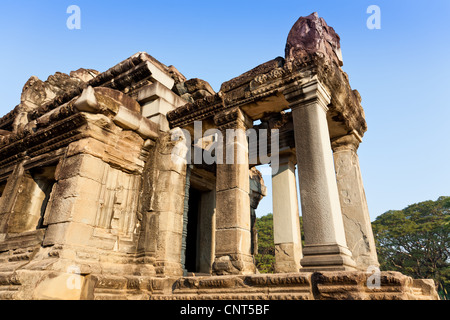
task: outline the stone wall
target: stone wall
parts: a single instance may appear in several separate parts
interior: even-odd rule
[[[58,72],[44,81],[31,77],[24,87],[20,104],[0,120],[0,299],[150,299],[155,300],[202,299],[437,299],[433,281],[415,280],[398,273],[388,272],[373,275],[365,270],[378,264],[357,154],[357,149],[367,128],[359,94],[351,88],[342,66],[339,37],[316,13],[299,19],[289,34],[285,58],[278,57],[224,83],[217,94],[206,81],[196,78],[187,80],[173,65],[168,67],[147,54],[140,52],[102,73],[92,70],[80,69],[67,75]],[[265,136],[278,137],[270,131],[280,129],[279,150],[271,139],[269,154],[277,157],[279,168],[272,161],[276,260],[276,274],[258,274],[254,262],[258,236],[253,223],[258,203],[267,192],[261,174],[253,167],[261,163],[262,154],[251,164],[249,158],[262,144],[250,146],[246,134],[247,129],[265,129]],[[191,164],[183,155],[191,148],[212,149],[213,137],[188,142],[188,133],[195,131],[195,121],[202,121],[202,132],[211,129],[225,137],[231,128],[234,136],[222,154],[224,162]],[[300,191],[305,243],[301,246],[297,187]],[[187,240],[193,229],[196,237],[187,247]],[[295,169],[299,172],[298,188]],[[226,163],[227,156],[235,161]]]
[[[318,272],[310,273],[264,274],[241,276],[187,277],[180,278],[174,277],[145,277],[133,276],[91,275],[85,277],[82,288],[77,291],[81,299],[100,300],[120,299],[171,300],[423,300],[438,299],[432,281],[420,280],[414,280],[397,272],[381,272],[380,277],[380,286],[375,288],[370,287],[371,282],[369,274],[360,272]],[[31,273],[22,272],[12,277],[0,276],[0,298],[5,299],[20,299],[27,298],[23,291],[16,290],[22,285],[30,283]],[[66,282],[69,277],[63,277]]]

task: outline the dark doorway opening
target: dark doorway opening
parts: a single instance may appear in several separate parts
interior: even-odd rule
[[[189,272],[198,272],[197,258],[198,248],[198,227],[199,213],[201,197],[201,192],[196,189],[191,187],[189,191],[189,200],[188,221],[187,225],[186,246],[186,252],[185,269]]]

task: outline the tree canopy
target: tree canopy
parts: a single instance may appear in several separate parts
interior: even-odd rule
[[[402,210],[391,210],[377,217],[372,224],[377,247],[377,251],[381,270],[387,270],[398,271],[414,278],[425,278],[434,279],[438,287],[438,291],[442,297],[447,297],[450,292],[450,197],[441,197],[434,201],[426,201],[410,205]]]
[[[390,210],[379,216],[372,223],[381,271],[397,271],[417,279],[433,279],[437,285],[439,294],[443,298],[450,298],[450,197],[441,197],[434,201],[426,201],[410,205],[402,210]],[[274,273],[275,251],[273,233],[273,217],[271,213],[265,216],[257,218],[256,225],[258,232],[258,253],[255,257],[256,266],[261,273]],[[300,216],[300,224],[302,220]]]

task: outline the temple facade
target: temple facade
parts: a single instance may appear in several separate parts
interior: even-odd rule
[[[66,75],[58,72],[44,81],[32,76],[23,88],[20,104],[0,120],[0,299],[437,299],[433,281],[412,279],[397,272],[380,272],[357,152],[367,127],[359,93],[351,87],[343,66],[339,35],[314,13],[297,21],[288,35],[284,58],[278,57],[224,83],[217,93],[204,79],[186,79],[174,66],[167,66],[142,51],[103,72],[83,68]],[[261,164],[269,165],[271,169],[274,226],[275,274],[259,274],[253,258],[258,247],[255,210],[267,191],[259,168]],[[300,236],[299,210],[303,217],[304,244]]]

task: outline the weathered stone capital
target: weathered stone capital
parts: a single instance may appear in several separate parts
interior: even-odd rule
[[[289,103],[289,107],[293,109],[297,107],[306,106],[314,103],[320,105],[325,111],[328,111],[328,106],[331,100],[331,96],[319,80],[315,79],[305,84],[300,86],[296,84],[290,86],[283,91],[284,95],[286,99]]]
[[[354,131],[347,135],[336,138],[331,141],[331,145],[333,152],[335,152],[347,150],[351,150],[355,152],[356,152],[359,146],[359,145],[362,141],[362,139],[358,133],[354,130]]]
[[[244,112],[237,107],[228,109],[219,113],[214,116],[214,121],[217,126],[219,130],[232,129],[246,129],[252,126],[252,122]]]

